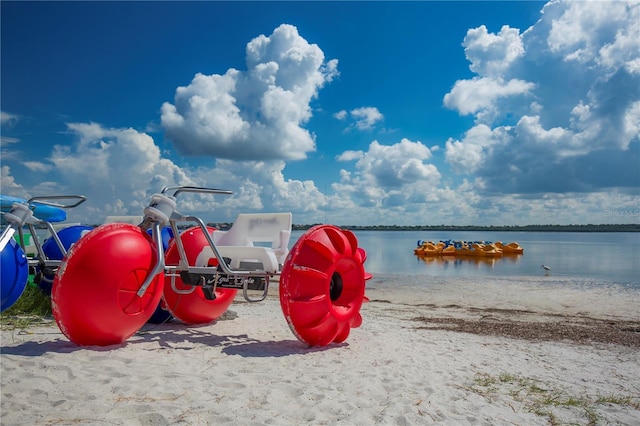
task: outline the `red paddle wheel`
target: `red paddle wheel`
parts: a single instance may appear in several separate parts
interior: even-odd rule
[[[201,287],[195,287],[183,283],[180,277],[165,276],[163,297],[167,309],[177,319],[187,324],[199,324],[212,322],[218,318],[225,312],[236,296],[237,290],[217,288],[215,292],[215,300],[208,300],[205,296]],[[189,265],[196,266],[217,266],[217,259],[205,259],[206,264],[197,265],[196,260],[204,247],[208,247],[208,243],[200,227],[193,227],[181,233],[180,237],[185,249]],[[178,249],[174,240],[168,248],[165,258],[165,265],[178,265],[180,260]],[[214,232],[215,228],[208,228],[210,232]]]
[[[329,225],[319,225],[312,228],[298,240],[290,252],[281,274],[280,283],[280,302],[285,317],[294,335],[301,341],[312,346],[324,346],[333,342],[340,343],[347,339],[351,329],[361,325],[362,318],[359,312],[364,299],[365,281],[371,277],[365,272],[363,264],[366,258],[364,250],[358,248],[356,236],[351,232]]]
[[[73,342],[79,345],[108,345],[122,343],[142,327],[152,315],[158,304],[162,293],[161,285],[163,274],[157,274],[144,294],[139,297],[137,293],[157,261],[157,254],[151,237],[139,227],[122,223],[114,223],[101,226],[88,233],[72,246],[60,266],[54,279],[52,293],[52,308],[54,317],[61,331]]]

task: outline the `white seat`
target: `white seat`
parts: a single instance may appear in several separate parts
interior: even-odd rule
[[[292,213],[256,213],[252,214],[239,214],[229,231],[213,231],[213,239],[222,255],[232,259],[232,268],[238,268],[241,262],[253,262],[257,261],[263,263],[263,269],[272,272],[278,272],[279,265],[283,264],[289,251],[288,247],[291,234],[292,218]]]
[[[107,216],[104,222],[104,224],[115,223],[126,223],[134,225],[140,225],[143,219],[143,216]]]
[[[236,246],[217,246],[218,250],[223,257],[231,260],[229,266],[233,269],[241,269],[262,270],[274,274],[278,273],[279,269],[279,264],[273,252],[270,248],[262,247]],[[216,259],[211,247],[205,246],[196,259],[195,266],[209,266],[208,259]]]

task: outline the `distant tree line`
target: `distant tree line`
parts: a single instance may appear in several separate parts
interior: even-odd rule
[[[640,224],[597,224],[575,225],[557,225],[547,224],[545,225],[494,225],[488,226],[466,225],[461,226],[453,225],[416,225],[412,226],[402,225],[386,225],[364,226],[353,225],[340,227],[352,230],[370,230],[393,231],[484,231],[535,232],[640,232]],[[315,225],[301,225],[293,224],[292,230],[306,230]]]
[[[544,225],[492,225],[488,226],[470,225],[369,225],[366,226],[356,225],[339,226],[344,229],[354,230],[403,231],[473,231],[544,232],[640,232],[640,224],[599,224],[573,225],[557,225],[548,224]],[[217,223],[207,223],[207,226],[211,226],[219,230],[227,230],[231,228],[233,222],[221,222]],[[319,224],[292,224],[292,230],[307,230]],[[183,230],[195,226],[195,224],[179,224],[178,229]]]

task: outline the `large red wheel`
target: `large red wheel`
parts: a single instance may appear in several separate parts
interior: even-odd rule
[[[181,278],[165,276],[164,291],[163,297],[166,307],[173,316],[182,322],[188,324],[202,324],[211,322],[219,318],[228,308],[235,298],[237,290],[233,289],[215,289],[215,300],[208,300],[203,293],[202,288],[184,284]],[[190,266],[208,266],[217,264],[217,259],[201,264],[195,264],[198,256],[204,248],[209,246],[207,241],[200,227],[193,227],[181,233],[180,238],[184,246],[188,261]],[[173,241],[167,250],[165,261],[165,265],[178,265],[180,260],[177,245]],[[215,228],[209,228],[209,232],[214,232]]]
[[[347,339],[352,327],[360,327],[362,320],[360,310],[364,297],[366,274],[364,270],[364,251],[358,249],[356,236],[351,232],[329,225],[320,225],[312,228],[299,238],[289,254],[281,274],[280,283],[280,303],[286,319],[295,336],[301,341],[312,346],[324,346],[333,342],[340,343]]]
[[[52,294],[52,308],[55,320],[63,333],[73,342],[79,345],[110,345],[124,342],[144,325],[156,309],[162,294],[162,284],[163,273],[158,274],[141,298],[136,294],[155,265],[158,255],[151,237],[139,227],[122,223],[113,223],[98,227],[86,235],[73,245],[62,262],[54,279]]]

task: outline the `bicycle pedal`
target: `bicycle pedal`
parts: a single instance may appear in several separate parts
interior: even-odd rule
[[[249,277],[247,280],[247,289],[252,290],[258,290],[263,291],[265,288],[265,279],[261,277]]]
[[[207,300],[215,300],[216,298],[216,296],[215,291],[214,291],[212,286],[203,286],[202,289],[204,295]]]

